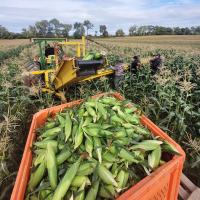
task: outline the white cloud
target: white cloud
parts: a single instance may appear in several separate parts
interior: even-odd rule
[[[123,27],[126,31],[131,24],[144,25],[150,24],[154,25],[177,26],[187,26],[198,25],[200,17],[200,2],[193,0],[170,0],[166,1],[162,0],[111,0],[107,1],[97,0],[25,0],[5,0],[7,1],[0,0],[0,8],[1,12],[0,19],[0,23],[13,31],[19,31],[30,24],[34,24],[37,20],[57,18],[62,22],[69,23],[73,23],[76,21],[83,21],[84,19],[88,19],[96,25],[95,29],[98,29],[99,24],[104,24],[108,25],[110,31],[112,32],[117,28]]]

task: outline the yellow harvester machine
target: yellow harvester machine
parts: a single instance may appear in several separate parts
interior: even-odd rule
[[[42,77],[43,82],[41,90],[44,92],[54,93],[59,96],[60,95],[59,91],[63,88],[72,84],[105,76],[112,74],[113,70],[107,68],[108,64],[106,57],[102,55],[98,60],[92,59],[94,60],[87,60],[81,59],[86,55],[85,44],[85,37],[83,36],[81,41],[67,41],[66,39],[60,38],[53,39],[51,38],[33,38],[32,40],[34,43],[39,45],[40,55],[39,54],[40,60],[40,64],[39,66],[40,70],[30,72],[34,75],[38,75]],[[68,57],[65,51],[67,46],[74,46],[76,50],[76,57]],[[50,42],[52,46],[52,42],[54,42],[52,47],[54,51],[53,55],[45,56],[45,48]]]

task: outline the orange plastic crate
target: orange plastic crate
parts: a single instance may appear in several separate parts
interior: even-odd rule
[[[181,175],[184,161],[185,157],[185,154],[181,147],[165,133],[151,121],[143,115],[141,118],[141,122],[155,135],[160,137],[166,140],[175,146],[181,155],[180,156],[174,155],[173,159],[156,169],[151,175],[146,177],[122,194],[117,200],[177,200]],[[54,115],[58,112],[67,107],[72,107],[81,103],[84,100],[79,100],[45,109],[40,111],[34,115],[25,147],[22,159],[14,187],[13,192],[12,190],[11,200],[23,200],[25,195],[27,184],[29,180],[30,172],[32,161],[32,153],[31,148],[35,139],[36,135],[36,129],[43,125],[49,115]],[[118,93],[110,93],[112,95],[119,100],[125,99]],[[93,98],[104,95],[109,93],[102,93],[92,97]]]

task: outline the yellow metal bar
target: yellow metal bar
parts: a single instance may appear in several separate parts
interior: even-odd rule
[[[50,73],[54,72],[56,70],[50,69],[48,70],[42,70],[36,71],[32,71],[31,74],[36,75],[44,74],[45,72]]]
[[[85,40],[85,36],[82,36],[82,42],[60,42],[59,44],[66,46],[68,46],[72,45],[77,46],[76,49],[77,52],[76,53],[77,57],[85,56],[85,47],[86,49],[85,45],[86,47]]]
[[[85,36],[82,36],[82,55],[84,58],[85,54],[85,45],[86,47],[85,40]]]
[[[81,57],[81,53],[80,44],[78,44],[77,47],[77,57]]]
[[[50,84],[49,86],[49,78],[48,74],[50,73],[46,72],[44,73],[45,77],[45,83],[47,88],[49,88]]]
[[[34,75],[39,75],[44,74],[45,82],[45,86],[46,88],[50,88],[49,73],[52,73],[56,70],[51,70],[53,69],[49,70],[46,70],[34,71],[30,73]]]
[[[106,70],[98,74],[92,75],[88,77],[82,79],[78,82],[82,82],[85,81],[90,80],[104,76],[106,76],[114,73],[114,71],[112,70]]]

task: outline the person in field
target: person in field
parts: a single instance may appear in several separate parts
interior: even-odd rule
[[[118,60],[117,64],[114,66],[112,66],[109,68],[115,71],[114,81],[114,85],[116,90],[119,90],[122,82],[124,79],[124,67],[123,60]]]
[[[131,63],[130,70],[131,74],[135,74],[139,71],[138,70],[141,66],[141,62],[139,56],[134,56],[132,62]]]
[[[50,55],[54,55],[54,47],[51,47],[48,43],[45,48],[45,57],[48,57]]]
[[[36,70],[34,71],[40,70],[41,66],[40,58],[37,54],[34,58],[34,64],[39,68]]]
[[[162,65],[162,59],[160,54],[158,54],[154,55],[154,56],[150,61],[150,66],[152,75],[155,75],[159,70]]]

